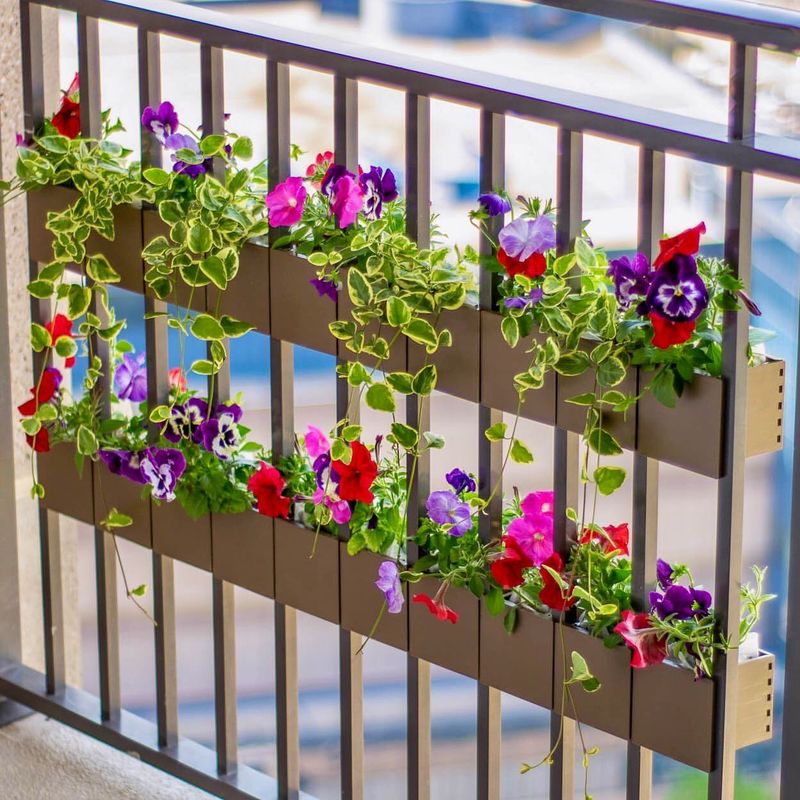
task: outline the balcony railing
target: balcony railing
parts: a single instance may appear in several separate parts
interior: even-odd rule
[[[358,85],[360,80],[384,83],[405,93],[406,188],[409,234],[424,245],[429,240],[430,100],[436,97],[480,108],[480,187],[487,191],[504,183],[505,117],[510,115],[558,126],[557,195],[559,245],[566,248],[580,233],[583,135],[595,133],[639,146],[638,249],[651,256],[663,231],[666,152],[725,167],[727,178],[724,254],[745,284],[749,285],[753,173],[800,180],[799,142],[755,133],[757,49],[800,50],[800,14],[721,0],[546,0],[546,4],[629,21],[723,37],[730,41],[729,122],[725,126],[523,81],[353,46],[159,0],[61,0],[38,4],[22,1],[25,128],[30,136],[44,118],[42,6],[76,11],[83,133],[96,133],[100,118],[99,19],[135,26],[139,39],[138,99],[141,107],[160,102],[160,33],[199,42],[203,131],[208,134],[224,129],[223,52],[238,51],[263,59],[266,79],[269,170],[272,186],[289,176],[290,64],[324,71],[333,75],[334,147],[338,162],[357,165]],[[210,792],[226,798],[298,797],[299,773],[296,606],[340,624],[341,796],[363,798],[362,675],[356,653],[365,632],[359,623],[346,627],[346,582],[337,546],[319,554],[318,567],[331,583],[305,599],[281,588],[281,565],[289,563],[279,525],[264,527],[258,548],[232,556],[216,546],[215,518],[182,541],[176,523],[153,510],[149,524],[133,538],[152,550],[157,720],[153,725],[121,707],[115,575],[109,534],[96,527],[100,697],[66,685],[60,581],[58,512],[93,523],[103,516],[90,479],[78,493],[49,493],[40,510],[46,657],[44,674],[8,661],[0,670],[0,693]],[[691,452],[666,455],[634,428],[628,445],[634,450],[633,513],[634,596],[642,601],[656,562],[657,457],[676,462],[717,479],[716,604],[724,628],[738,616],[738,579],[741,572],[747,380],[747,324],[733,317],[725,328],[720,440],[706,462],[695,462]],[[237,762],[233,598],[234,582],[275,599],[277,773],[273,778]],[[195,564],[212,573],[216,736],[215,752],[178,736],[173,559]],[[325,350],[330,346],[291,325],[301,307],[286,275],[286,256],[252,244],[242,267],[254,289],[233,300],[261,332],[270,334],[272,447],[276,453],[290,453],[293,439],[293,343]],[[393,645],[408,650],[408,797],[417,800],[430,797],[430,666],[420,651],[448,666],[450,655],[414,643],[408,616],[391,636]],[[719,658],[713,683],[709,798],[733,798],[736,746],[736,656]],[[477,336],[464,381],[438,387],[478,403],[481,432],[499,418],[504,400],[492,394],[497,382],[481,380],[481,365],[490,351],[481,316],[496,306],[495,282],[488,273],[480,276],[480,311],[466,323]],[[477,797],[499,799],[500,678],[477,681]],[[556,549],[566,547],[565,508],[577,505],[578,434],[553,409],[555,499]],[[800,797],[800,688],[790,680],[784,690],[783,797]],[[166,324],[156,317],[147,321],[146,338],[150,404],[166,401]],[[628,741],[627,798],[648,798],[651,792],[652,753]],[[550,798],[573,797],[573,754],[566,745],[557,748],[550,771]],[[152,211],[135,209],[117,221],[117,239],[144,245],[155,232]],[[789,597],[787,676],[800,669],[800,579],[795,579]],[[32,273],[39,258],[46,260],[44,219],[48,204],[62,202],[50,195],[29,202]],[[800,464],[795,457],[791,576],[800,568]],[[497,452],[478,431],[480,475],[488,485],[499,468]],[[149,135],[142,134],[143,165],[158,166],[162,154]],[[138,252],[124,285],[145,295]],[[477,648],[474,666],[459,669],[483,680],[489,675]],[[414,489],[424,497],[430,477],[423,463]],[[221,374],[220,397],[229,390],[229,376]],[[559,732],[558,715],[551,711],[553,739]],[[146,310],[156,310],[159,302],[145,294]],[[407,413],[417,417],[417,401],[411,396]],[[630,736],[630,719],[623,713],[622,726]],[[338,392],[339,412],[348,403]]]

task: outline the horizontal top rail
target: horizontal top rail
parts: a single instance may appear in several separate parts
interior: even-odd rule
[[[135,25],[148,31],[200,40],[208,44],[332,72],[344,77],[384,83],[417,94],[473,104],[499,114],[512,114],[575,130],[603,135],[745,171],[765,173],[795,180],[800,179],[800,141],[782,137],[759,135],[751,142],[729,140],[727,126],[504,76],[349,43],[164,0],[88,0],[49,0],[41,4],[119,23]],[[800,14],[792,14],[793,18],[800,24]],[[799,42],[800,27],[794,27]]]

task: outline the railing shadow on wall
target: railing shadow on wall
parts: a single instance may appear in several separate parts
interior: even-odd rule
[[[40,512],[46,664],[44,675],[15,662],[0,667],[1,693],[219,796],[235,798],[293,797],[299,792],[296,608],[340,626],[342,796],[363,797],[363,737],[360,666],[351,657],[371,628],[383,600],[373,587],[377,555],[344,556],[346,544],[321,536],[314,560],[307,557],[314,534],[289,522],[250,515],[235,520],[215,514],[190,523],[177,505],[157,506],[119,534],[152,551],[156,658],[157,721],[154,725],[123,710],[120,700],[115,578],[108,566],[109,534],[96,527],[100,698],[65,685],[60,588],[58,514],[97,525],[112,505],[125,514],[141,507],[138,488],[114,476],[99,491],[92,464],[75,475],[69,445],[59,445],[40,459],[40,476],[48,490]],[[269,170],[272,186],[289,176],[289,64],[324,70],[334,75],[334,149],[341,161],[357,161],[358,80],[380,81],[406,92],[408,233],[427,243],[430,173],[429,98],[436,97],[479,106],[481,117],[481,189],[503,184],[505,114],[558,125],[558,235],[567,244],[581,232],[582,134],[597,133],[640,146],[638,249],[651,255],[663,230],[664,152],[722,165],[728,174],[724,254],[748,285],[753,173],[800,178],[798,143],[754,134],[756,48],[798,49],[800,16],[736,3],[588,0],[547,4],[633,21],[723,36],[731,40],[730,123],[722,126],[510,79],[329,42],[167,2],[62,0],[45,5],[77,12],[82,109],[99,114],[98,19],[134,25],[138,32],[140,105],[156,105],[160,98],[159,33],[200,42],[203,130],[223,130],[222,50],[235,50],[263,58],[267,81]],[[779,361],[748,369],[737,353],[743,322],[726,328],[723,379],[701,378],[676,408],[668,411],[643,400],[633,414],[608,421],[634,459],[634,593],[641,597],[655,563],[657,460],[718,479],[716,585],[722,624],[738,607],[735,597],[741,565],[744,458],[781,446],[784,365]],[[771,736],[772,658],[757,659],[738,668],[721,657],[714,681],[696,682],[671,666],[634,675],[626,651],[600,648],[590,658],[607,691],[582,701],[581,720],[628,741],[628,798],[649,797],[652,750],[710,772],[709,798],[732,798],[736,748]],[[462,622],[444,628],[417,605],[378,628],[375,638],[408,653],[408,797],[428,797],[430,752],[430,662],[478,679],[478,797],[499,799],[499,691],[506,691],[552,711],[554,690],[563,680],[553,622],[524,614],[517,635],[510,638],[467,591],[448,595]],[[270,338],[273,451],[290,453],[293,434],[292,344],[338,355],[327,325],[348,310],[308,296],[312,265],[290,253],[251,243],[243,253],[239,275],[226,294],[227,313],[251,323]],[[271,777],[237,763],[232,590],[234,584],[275,600],[278,775]],[[213,575],[216,752],[178,736],[173,559],[193,565]],[[458,333],[446,358],[438,358],[439,390],[478,404],[482,418],[518,408],[511,378],[524,368],[502,342],[491,275],[481,275],[481,308],[460,308],[445,324]],[[553,379],[526,405],[522,415],[554,427],[556,510],[575,505],[578,435],[584,428],[565,399],[582,390],[577,379]],[[162,226],[152,209],[118,208],[115,241],[97,244],[122,275],[121,287],[145,295],[149,311],[158,303],[145,292],[140,252]],[[26,133],[31,134],[43,118],[41,6],[22,0]],[[29,240],[32,265],[50,259],[46,215],[70,203],[71,189],[57,188],[29,196]],[[146,323],[150,404],[166,400],[166,331],[162,319]],[[550,797],[572,797],[572,753],[559,747],[550,770]],[[788,691],[784,748],[800,737],[800,697]],[[664,698],[681,700],[669,713],[681,720],[680,732],[647,722],[665,712]],[[480,444],[480,475],[496,474],[496,450]],[[800,767],[785,765],[783,792],[800,791]],[[143,136],[143,162],[157,165],[160,155]],[[595,645],[574,631],[569,647],[586,651]],[[399,359],[413,368],[420,356],[411,347]],[[556,527],[556,546],[564,550],[567,530]],[[735,729],[736,708],[746,709]],[[202,292],[196,310],[206,309]]]

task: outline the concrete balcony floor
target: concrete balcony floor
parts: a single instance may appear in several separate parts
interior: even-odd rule
[[[0,729],[0,793],[5,800],[152,800],[211,800],[212,796],[44,716],[35,714]]]

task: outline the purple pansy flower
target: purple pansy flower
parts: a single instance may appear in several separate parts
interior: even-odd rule
[[[697,269],[695,259],[688,255],[678,254],[656,271],[653,275],[646,299],[648,308],[672,322],[686,322],[695,320],[708,305],[709,299],[707,288]]]
[[[169,441],[176,443],[183,439],[191,439],[194,443],[198,444],[203,440],[201,428],[208,415],[208,405],[206,401],[199,398],[191,398],[184,404],[177,404],[172,407],[163,435]]]
[[[511,205],[507,199],[496,193],[483,193],[478,197],[478,201],[483,208],[490,217],[494,217],[511,211]]]
[[[377,587],[385,596],[387,607],[387,611],[392,614],[397,614],[401,612],[404,602],[404,597],[401,585],[398,566],[394,561],[386,560],[381,563],[378,570],[378,580],[374,583]]]
[[[522,295],[509,297],[504,300],[505,307],[510,309],[512,308],[523,309],[529,306],[536,305],[542,298],[544,293],[542,287],[533,287],[529,293]]]
[[[656,572],[658,585],[663,589],[666,589],[673,584],[672,576],[673,570],[672,565],[662,559],[657,559]]]
[[[672,615],[681,620],[686,620],[692,618],[694,614],[693,606],[694,598],[691,590],[679,584],[671,584],[663,594],[656,592],[650,592],[650,602],[653,610],[662,619]]]
[[[323,195],[330,196],[336,183],[343,177],[348,176],[355,179],[355,175],[351,172],[343,165],[334,163],[330,165],[324,175],[320,185],[320,190]]]
[[[99,456],[112,474],[120,475],[135,483],[143,484],[146,482],[141,471],[141,454],[123,450],[99,450]]]
[[[169,502],[175,499],[175,486],[185,470],[186,466],[185,458],[181,451],[170,448],[150,448],[144,452],[141,462],[141,472],[145,482],[152,487],[152,498]]]
[[[142,402],[147,399],[147,375],[145,363],[145,352],[135,356],[129,353],[125,353],[122,361],[117,368],[114,377],[114,385],[117,396],[120,400],[130,400],[135,403]]]
[[[164,145],[167,149],[175,151],[182,149],[188,149],[199,155],[201,154],[197,141],[189,135],[176,133],[169,136],[165,139]],[[194,179],[207,171],[208,159],[199,164],[188,164],[178,158],[175,152],[171,152],[170,157],[173,162],[173,171],[186,175],[191,178]]]
[[[692,588],[691,591],[694,604],[694,615],[702,617],[708,615],[713,601],[711,593],[705,590],[697,588]]]
[[[164,101],[159,106],[157,110],[149,106],[145,108],[142,114],[141,120],[143,127],[151,132],[157,139],[163,145],[168,137],[178,132],[179,123],[178,116],[172,103],[168,101]]]
[[[648,290],[653,273],[647,258],[643,253],[636,253],[632,259],[626,256],[611,260],[606,274],[614,281],[616,297],[622,309],[627,309],[635,298],[645,296]]]
[[[220,404],[216,407],[214,416],[204,422],[201,427],[204,448],[213,453],[221,460],[227,460],[234,454],[239,442],[239,434],[237,425],[242,415],[241,407],[234,403],[229,404]]]
[[[392,170],[388,169],[384,171],[381,167],[371,166],[369,171],[362,173],[359,177],[359,184],[364,197],[364,208],[366,219],[377,219],[381,217],[383,203],[395,200],[398,195],[396,180]]]
[[[460,538],[472,528],[472,520],[470,506],[451,491],[437,491],[430,494],[426,504],[427,511],[432,521],[439,525],[451,525],[447,533]]]
[[[312,468],[315,472],[317,485],[319,489],[323,489],[326,483],[326,479],[329,477],[327,473],[331,464],[331,457],[329,452],[318,456],[313,463]],[[333,480],[332,474],[329,479]]]
[[[320,278],[316,277],[309,280],[314,287],[320,297],[326,296],[335,302],[338,296],[338,288],[336,282],[327,278]]]
[[[508,256],[523,262],[535,253],[542,253],[556,246],[556,236],[554,224],[547,216],[540,216],[536,218],[519,218],[506,225],[499,233],[499,244]]]
[[[447,483],[452,487],[454,492],[459,495],[464,491],[473,492],[476,490],[476,484],[473,478],[466,472],[458,468],[455,468],[447,474],[446,479]]]

